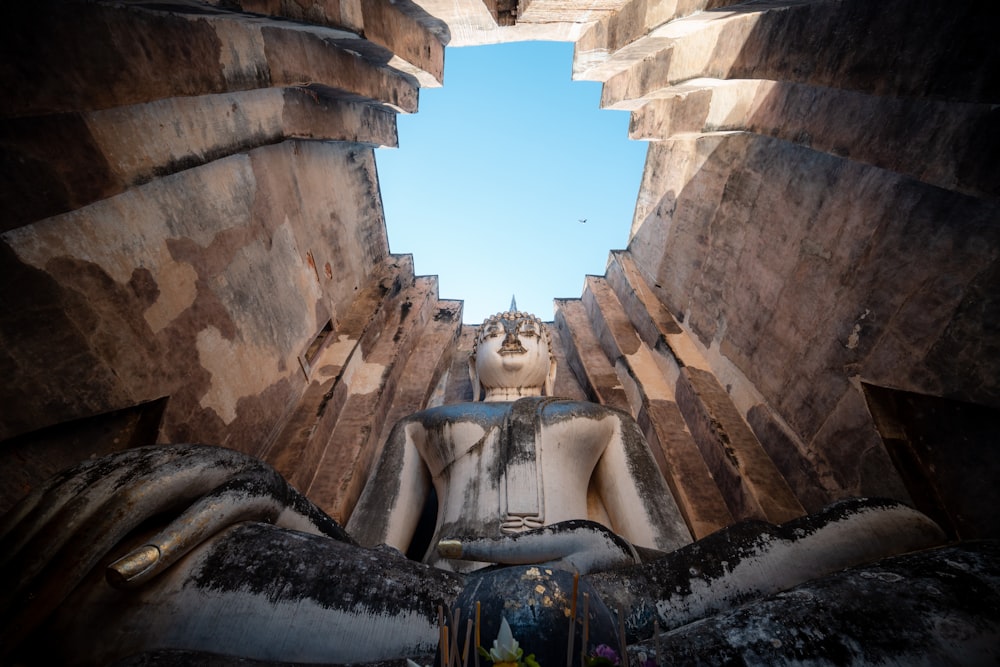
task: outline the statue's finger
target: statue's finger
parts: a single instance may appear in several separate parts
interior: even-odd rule
[[[0,589],[0,609],[7,611],[0,620],[0,650],[13,646],[68,595],[99,560],[130,532],[151,516],[183,507],[245,470],[267,468],[264,464],[244,454],[220,448],[200,446],[167,447],[169,463],[154,465],[163,459],[152,449],[137,455],[110,460],[124,463],[108,475],[114,482],[99,481],[83,491],[80,499],[61,504],[61,508],[42,525],[33,527],[32,538],[26,540],[4,569]],[[32,511],[23,522],[34,516]]]
[[[72,526],[80,524],[116,490],[138,475],[139,470],[156,469],[183,454],[179,448],[138,448],[81,464],[54,476],[21,501],[4,516],[0,539],[0,567],[4,567],[38,534],[44,532],[52,533],[52,537],[65,537]],[[50,545],[46,549],[50,551],[54,547]]]
[[[232,479],[198,500],[166,528],[145,543],[109,565],[106,572],[108,582],[118,588],[128,588],[137,586],[156,576],[191,550],[223,529],[239,522],[253,520],[273,524],[288,505],[287,497],[290,491],[285,481],[270,468],[253,471]]]
[[[187,446],[168,449],[165,456],[150,449],[139,459],[129,459],[109,470],[107,475],[66,503],[57,498],[53,502],[62,506],[55,514],[43,513],[47,519],[23,532],[31,537],[14,545],[7,572],[19,580],[0,594],[0,606],[9,602],[44,569],[49,569],[55,581],[68,581],[84,574],[121,539],[149,517],[162,512],[181,508],[218,486],[250,464],[261,465],[243,454],[219,448]],[[111,464],[121,461],[118,457],[113,457]],[[30,515],[25,521],[34,521],[36,517]]]

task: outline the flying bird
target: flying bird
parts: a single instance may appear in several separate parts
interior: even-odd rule
[[[587,221],[587,219],[579,219],[578,222],[582,223],[586,223]]]

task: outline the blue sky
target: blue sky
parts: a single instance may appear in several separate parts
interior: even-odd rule
[[[417,275],[438,275],[440,298],[464,300],[463,321],[478,325],[488,315],[507,309],[514,294],[519,307],[548,321],[553,318],[552,298],[580,298],[586,274],[604,274],[609,249],[625,248],[646,152],[646,143],[627,140],[629,113],[599,109],[600,83],[571,80],[572,43],[525,42],[510,44],[446,49],[443,88],[421,89],[418,114],[398,116],[399,147],[375,152],[391,252],[413,254]]]

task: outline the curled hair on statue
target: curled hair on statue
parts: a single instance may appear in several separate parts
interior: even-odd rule
[[[538,333],[549,348],[551,357],[551,341],[547,329],[541,319],[531,313],[520,311],[506,311],[508,312],[497,313],[485,319],[479,329],[474,343],[472,353],[474,356],[481,342],[489,335],[490,325],[497,324],[501,324],[505,322],[516,323],[520,321],[529,321],[533,323],[537,329]]]

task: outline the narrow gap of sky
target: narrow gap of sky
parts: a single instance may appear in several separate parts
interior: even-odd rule
[[[377,150],[376,158],[391,252],[413,253],[416,275],[438,275],[440,299],[463,299],[463,322],[478,325],[489,315],[507,309],[514,294],[519,309],[552,321],[554,298],[580,298],[586,274],[604,275],[609,250],[626,247],[647,145],[627,139],[629,113],[599,109],[601,84],[571,80],[573,44],[552,42],[525,42],[509,44],[446,49],[444,87],[421,89],[418,114],[398,116],[399,149]]]

